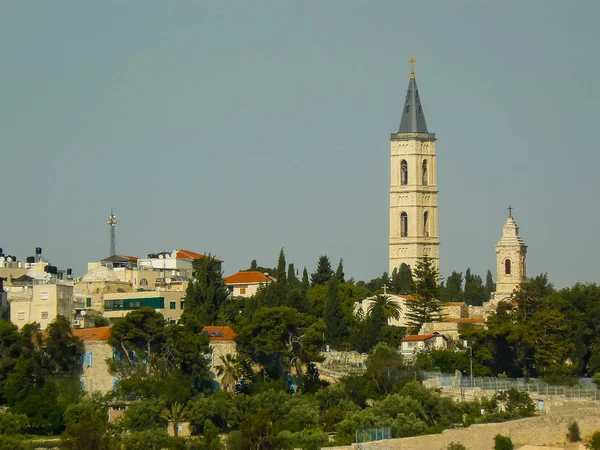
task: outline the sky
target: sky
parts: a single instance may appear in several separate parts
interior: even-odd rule
[[[52,263],[83,276],[88,261],[98,261],[109,254],[108,217],[112,207],[117,217],[117,253],[142,257],[153,252],[183,248],[222,258],[225,275],[248,268],[254,258],[263,266],[275,266],[281,246],[295,267],[313,272],[319,255],[328,254],[334,267],[342,257],[347,278],[369,280],[387,271],[389,227],[389,138],[398,128],[410,73],[409,57],[416,56],[415,71],[429,131],[436,133],[442,277],[468,268],[484,277],[489,268],[495,275],[495,251],[510,205],[528,249],[528,276],[545,273],[557,287],[598,281],[600,154],[595,130],[600,116],[599,2],[582,0],[476,1],[380,1],[328,0],[312,1],[0,0],[0,168],[2,200],[0,248],[24,261],[39,245]]]

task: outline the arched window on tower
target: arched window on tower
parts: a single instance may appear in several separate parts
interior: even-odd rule
[[[506,259],[505,262],[505,273],[506,275],[510,275],[511,273],[511,261],[510,259]]]
[[[140,286],[148,286],[148,280],[144,278],[143,277],[140,281]]]
[[[402,212],[400,216],[401,222],[401,230],[400,228],[401,233],[401,237],[407,237],[408,235],[408,219],[407,214],[406,212]]]
[[[422,185],[428,185],[428,163],[426,159],[422,161]]]
[[[406,160],[402,160],[400,166],[401,164],[401,185],[407,185],[408,183],[408,171],[407,162]]]
[[[428,212],[424,212],[423,219],[423,234],[425,237],[429,237],[429,223],[428,216],[429,216]]]

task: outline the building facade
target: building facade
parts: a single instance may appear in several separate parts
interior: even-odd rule
[[[414,270],[417,260],[425,255],[433,259],[434,265],[439,271],[438,197],[436,170],[436,139],[434,134],[428,132],[414,72],[413,66],[398,132],[391,135],[391,155],[389,265],[390,274],[404,262]]]
[[[224,278],[224,282],[228,288],[229,292],[232,297],[242,297],[246,298],[254,296],[260,287],[272,282],[276,280],[272,277],[257,271],[242,271]]]

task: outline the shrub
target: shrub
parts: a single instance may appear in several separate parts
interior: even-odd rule
[[[494,450],[512,450],[514,449],[514,445],[512,441],[509,437],[498,434],[498,435],[495,436],[494,441]]]
[[[587,449],[594,450],[600,450],[600,431],[595,431],[597,432],[594,432],[590,440],[586,446]]]
[[[444,449],[441,450],[467,450],[467,449],[462,443],[456,442],[458,443],[452,442]]]
[[[22,414],[2,413],[0,416],[0,435],[12,435],[23,434],[29,426],[29,421],[26,415]]]
[[[581,438],[579,426],[577,422],[573,420],[568,426],[567,440],[571,442],[577,442],[581,440]]]

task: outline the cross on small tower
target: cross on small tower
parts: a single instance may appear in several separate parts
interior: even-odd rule
[[[508,208],[507,208],[509,211],[509,217],[512,217],[512,209],[514,209],[510,204]]]
[[[387,288],[388,288],[387,284],[384,284],[383,287],[384,295],[388,294],[387,293]]]
[[[411,65],[411,78],[414,78],[414,63],[416,62],[416,58],[415,60],[414,56],[411,56],[409,62]]]

